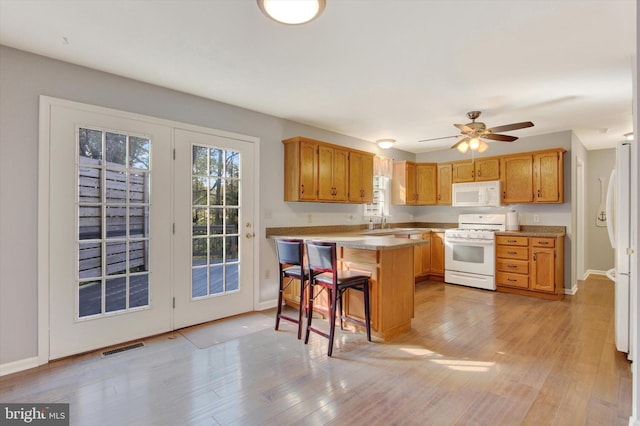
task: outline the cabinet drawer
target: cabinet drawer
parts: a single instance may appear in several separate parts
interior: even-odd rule
[[[496,255],[498,258],[515,259],[528,260],[528,247],[512,246],[505,246],[498,245],[496,248]]]
[[[496,267],[497,271],[513,273],[528,274],[529,272],[529,265],[528,261],[523,260],[505,259],[498,258],[496,261]]]
[[[535,238],[531,238],[531,245],[534,247],[547,247],[551,248],[555,247],[555,239],[551,238],[539,238],[533,237]]]
[[[502,272],[496,272],[496,284],[500,286],[505,286],[526,289],[528,289],[529,285],[529,277],[526,275],[515,274]]]
[[[526,246],[529,244],[528,237],[518,236],[496,236],[496,244],[506,245],[521,246]]]

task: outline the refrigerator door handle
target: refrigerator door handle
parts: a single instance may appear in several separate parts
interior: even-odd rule
[[[605,209],[607,221],[607,229],[609,238],[612,248],[616,248],[615,244],[616,244],[615,238],[614,227],[615,226],[614,222],[613,209],[616,174],[616,169],[614,168],[611,173],[608,184],[607,194],[606,201],[606,207]]]

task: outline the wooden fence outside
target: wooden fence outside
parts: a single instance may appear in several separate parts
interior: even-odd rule
[[[99,164],[98,160],[83,159],[83,165],[79,167],[78,185],[79,203],[79,266],[78,271],[80,279],[102,276],[103,261],[106,265],[105,275],[122,274],[126,272],[126,260],[129,256],[129,272],[148,271],[148,240],[134,240],[148,237],[148,219],[149,209],[148,172],[140,170],[118,170],[84,166],[91,163]],[[102,240],[102,226],[106,226],[106,253],[103,253],[103,246],[101,242],[82,242],[88,240]],[[101,174],[105,172],[105,194],[103,200]],[[102,212],[105,208],[105,222],[103,223]],[[129,240],[129,247],[127,252],[127,236]],[[127,235],[127,215],[129,220]],[[130,180],[127,186],[127,174]]]

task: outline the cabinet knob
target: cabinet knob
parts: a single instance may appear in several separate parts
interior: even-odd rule
[[[301,193],[304,194],[305,190],[304,184],[301,184]]]

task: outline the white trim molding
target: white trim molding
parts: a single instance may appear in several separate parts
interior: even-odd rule
[[[0,377],[3,376],[34,368],[40,365],[38,357],[32,357],[3,364],[0,364]]]

